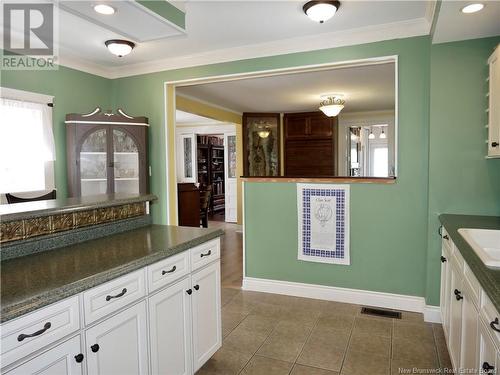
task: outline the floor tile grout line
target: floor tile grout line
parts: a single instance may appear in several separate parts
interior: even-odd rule
[[[320,318],[321,312],[320,313],[316,318],[310,331],[300,350],[293,363],[292,368],[293,370],[293,368],[297,362],[298,359],[302,353],[307,342],[311,336],[318,323]]]
[[[354,330],[356,319],[359,314],[357,315],[355,315],[353,320],[348,340],[347,345],[343,354],[342,362],[339,370],[339,374],[341,374],[343,369],[344,363],[349,349],[351,342],[351,340]]]
[[[257,353],[264,344],[268,341],[272,334],[276,329],[276,328],[279,323],[279,319],[278,321],[266,338],[257,349],[251,356],[249,359],[241,369],[238,373],[238,375],[242,374],[243,371],[251,360],[257,355]],[[268,358],[270,357],[262,356]],[[257,315],[259,314],[254,314]]]

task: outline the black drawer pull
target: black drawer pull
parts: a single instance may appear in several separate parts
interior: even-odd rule
[[[454,293],[456,297],[456,300],[459,301],[463,299],[464,298],[461,294],[462,292],[457,289],[456,290],[455,288]]]
[[[449,236],[448,235],[444,235],[443,237],[445,240],[449,240]]]
[[[201,253],[200,256],[201,258],[205,256],[210,256],[211,254],[211,250],[210,250],[205,254]]]
[[[20,342],[27,338],[38,336],[42,334],[46,331],[51,328],[51,324],[52,323],[48,322],[46,324],[45,322],[44,328],[31,334],[20,334],[17,338],[18,341]]]
[[[442,263],[446,262],[447,261],[446,257],[442,256],[441,255],[440,259]]]
[[[77,355],[76,354],[75,359],[77,363],[81,363],[83,361],[84,357],[85,356],[81,353]]]
[[[95,353],[99,351],[100,347],[98,344],[95,344],[91,346],[90,347],[92,351],[93,352]]]
[[[114,296],[109,295],[107,296],[106,297],[106,301],[109,301],[114,298],[118,298],[124,296],[127,291],[127,289],[125,288],[123,288],[122,292]]]
[[[500,143],[496,142],[492,142],[491,144],[492,145],[490,146],[494,148],[499,146],[500,144]]]
[[[482,369],[487,372],[484,373],[489,374],[491,373],[492,374],[494,369],[496,368],[488,363],[489,362],[484,362],[482,366]]]
[[[200,287],[198,284],[194,286],[194,288],[197,292],[200,288]]]
[[[162,273],[162,275],[169,274],[167,273],[172,273],[176,271],[176,266],[174,265],[171,269],[167,271],[163,270]]]
[[[495,326],[499,324],[499,318],[497,318],[499,317],[495,318],[495,320],[490,323],[490,327],[494,330],[498,332],[500,332],[500,329]]]
[[[192,289],[188,289],[187,291],[186,289],[186,293],[189,295],[193,294],[192,293]]]

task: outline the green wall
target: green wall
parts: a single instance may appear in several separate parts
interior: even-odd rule
[[[246,256],[246,271],[248,276],[396,293],[426,297],[429,304],[438,304],[439,276],[439,244],[437,215],[442,212],[452,212],[500,215],[500,160],[485,160],[486,118],[486,58],[500,38],[493,38],[431,46],[429,36],[238,61],[168,71],[110,80],[62,67],[56,72],[2,72],[1,85],[55,96],[54,123],[57,147],[56,183],[61,192],[66,192],[66,183],[64,115],[69,112],[85,112],[97,105],[107,108],[123,107],[129,114],[149,116],[150,122],[150,162],[152,166],[151,191],[160,197],[152,210],[155,223],[165,223],[167,219],[165,112],[164,82],[178,80],[392,55],[398,55],[399,77],[399,140],[398,161],[399,175],[395,184],[351,184],[351,267],[297,261],[296,185],[287,183],[247,183],[245,192]]]
[[[53,128],[56,148],[55,179],[58,196],[63,197],[67,196],[66,146],[66,133],[64,121],[66,113],[85,113],[99,106],[104,109],[111,108],[111,80],[76,70],[60,66],[58,70],[48,71],[24,71],[2,70],[0,78],[0,86],[54,96],[53,121]]]
[[[397,54],[399,58],[399,175],[395,184],[351,184],[351,238],[350,242],[351,266],[345,266],[297,261],[298,234],[297,228],[296,184],[245,183],[246,263],[246,276],[378,291],[419,296],[423,296],[425,292],[427,220],[427,190],[428,120],[429,60],[430,46],[428,38],[415,38],[353,48],[349,51],[365,57]],[[355,58],[349,54],[342,57],[348,59]]]
[[[500,37],[433,45],[431,46],[430,121],[429,190],[428,272],[426,297],[429,304],[439,304],[440,250],[440,238],[437,231],[439,225],[438,218],[439,213],[454,213],[488,215],[500,215],[500,159],[485,160],[487,132],[485,125],[488,121],[486,110],[488,103],[486,95],[488,91],[488,66],[486,62],[493,49],[500,41]]]

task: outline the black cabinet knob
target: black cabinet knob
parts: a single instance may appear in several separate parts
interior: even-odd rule
[[[445,240],[449,240],[449,236],[448,235],[444,235],[443,237]]]
[[[192,289],[188,289],[187,291],[186,289],[186,293],[189,295],[193,294],[192,293]]]
[[[495,368],[495,367],[491,365],[487,362],[484,362],[482,366],[482,368],[485,372],[487,374],[492,374]]]
[[[198,291],[200,287],[198,284],[194,286],[194,288],[197,292]]]
[[[81,353],[77,355],[76,354],[75,359],[77,363],[81,363],[83,361],[84,357],[85,356]]]
[[[497,142],[492,142],[491,145],[491,147],[498,147],[499,145],[499,143]]]
[[[464,298],[461,294],[462,292],[457,289],[455,289],[454,292],[457,302],[458,301],[462,300]]]
[[[448,260],[443,256],[441,256],[440,259],[442,263],[446,262]]]
[[[95,353],[99,351],[100,348],[98,344],[95,344],[90,347],[92,351],[93,352]]]

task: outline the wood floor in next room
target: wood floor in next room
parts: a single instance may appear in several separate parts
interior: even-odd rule
[[[211,222],[209,226],[219,225],[227,232],[222,241],[221,251],[222,277],[222,312],[223,346],[197,373],[197,375],[344,375],[389,375],[414,373],[412,369],[433,369],[435,373],[445,373],[444,368],[450,369],[451,365],[441,324],[424,323],[422,314],[402,312],[402,319],[381,318],[361,314],[361,306],[357,305],[311,299],[245,291],[240,290],[242,274],[242,234],[238,232],[239,227],[233,224]]]

